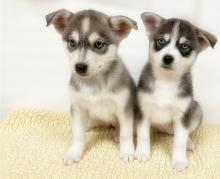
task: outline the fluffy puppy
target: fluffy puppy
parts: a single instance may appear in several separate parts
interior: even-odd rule
[[[141,15],[144,24],[149,38],[149,59],[144,67],[139,80],[138,87],[138,97],[140,108],[139,121],[137,127],[137,141],[136,158],[139,160],[147,160],[150,156],[150,129],[151,125],[155,129],[170,134],[174,134],[174,139],[172,157],[172,167],[178,170],[182,170],[188,166],[188,162],[186,154],[186,150],[192,150],[196,147],[191,138],[191,135],[197,130],[201,123],[202,119],[202,110],[198,102],[194,99],[191,72],[194,63],[199,53],[204,50],[209,46],[214,47],[217,40],[213,35],[195,26],[187,21],[179,19],[165,19],[153,13],[146,12]]]
[[[118,48],[121,40],[127,37],[132,28],[137,29],[136,22],[129,18],[124,16],[109,16],[100,12],[92,10],[85,10],[75,13],[62,9],[46,16],[47,25],[52,24],[61,36],[67,54],[70,60],[71,75],[69,84],[71,99],[72,127],[72,144],[70,148],[67,152],[64,158],[64,163],[69,165],[79,161],[82,157],[85,145],[86,131],[88,128],[105,125],[120,128],[120,157],[125,161],[133,160],[134,155],[133,136],[133,106],[135,102],[136,90],[132,79],[124,64],[118,54]]]

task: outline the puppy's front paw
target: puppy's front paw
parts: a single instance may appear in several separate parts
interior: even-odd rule
[[[72,149],[69,149],[66,153],[64,157],[64,164],[67,165],[71,165],[75,163],[78,163],[82,157],[82,152],[77,151]]]
[[[146,161],[150,159],[150,152],[140,150],[136,150],[135,153],[135,159],[139,161]]]
[[[132,147],[129,147],[125,148],[121,148],[120,151],[120,157],[123,161],[127,162],[135,160],[134,159],[134,148]]]
[[[188,163],[187,159],[174,159],[176,158],[172,159],[172,167],[177,170],[180,171],[181,171],[187,168],[188,167]]]
[[[120,156],[121,159],[126,162],[133,161],[134,159],[134,154],[132,153],[121,153]]]

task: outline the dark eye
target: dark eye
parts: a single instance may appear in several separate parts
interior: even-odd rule
[[[186,42],[181,44],[181,49],[185,51],[191,50],[189,49],[191,48],[190,45]]]
[[[71,47],[76,47],[76,41],[72,39],[71,39],[67,41],[68,45]]]
[[[158,45],[163,46],[166,44],[166,40],[162,37],[157,40]]]
[[[102,49],[105,45],[105,43],[100,41],[96,41],[94,44],[94,47],[98,49]]]

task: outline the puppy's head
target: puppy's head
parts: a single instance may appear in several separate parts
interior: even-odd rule
[[[196,27],[190,23],[184,20],[178,19],[165,19],[153,13],[146,12],[141,15],[145,28],[149,35],[150,43],[150,58],[154,66],[159,69],[171,72],[172,71],[179,73],[183,72],[189,69],[193,64],[198,54],[199,53],[204,50],[209,46],[214,47],[217,41],[217,39],[211,34],[201,29]]]
[[[102,72],[105,72],[111,65],[115,59],[117,53],[117,49],[120,42],[123,39],[128,35],[132,28],[137,29],[136,22],[127,17],[121,16],[108,16],[100,12],[92,10],[87,10],[76,13],[72,13],[64,9],[62,9],[51,13],[46,16],[47,25],[53,24],[57,32],[61,34],[64,44],[64,46],[70,59],[72,72],[78,76],[87,78],[92,77]]]

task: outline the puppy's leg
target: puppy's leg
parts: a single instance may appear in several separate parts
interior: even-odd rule
[[[133,115],[126,115],[123,110],[123,111],[119,112],[117,116],[118,116],[120,127],[120,158],[125,161],[132,161],[134,158],[134,152],[133,135]]]
[[[69,165],[74,164],[72,163],[78,162],[81,158],[82,157],[85,143],[86,128],[87,112],[84,110],[78,107],[77,106],[74,110],[72,125],[72,144],[68,151],[66,153],[64,157],[64,164]]]
[[[184,114],[177,117],[175,121],[174,132],[174,145],[173,150],[172,161],[173,167],[179,170],[181,170],[187,167],[188,163],[186,155],[186,149],[190,150],[194,150],[195,149],[195,145],[191,139],[191,137],[192,133],[198,129],[202,121],[202,117],[203,115],[201,107],[198,102],[194,101],[192,101],[189,106],[187,110]]]
[[[135,158],[139,161],[145,161],[149,159],[150,159],[150,123],[148,115],[145,115],[145,113],[142,119],[137,119],[140,121],[137,121],[137,147],[135,153]]]
[[[181,122],[181,119],[177,119],[175,122],[174,127],[174,140],[172,156],[172,167],[180,171],[184,169],[188,166],[188,162],[186,153],[188,137],[189,135],[189,131],[185,128]]]

